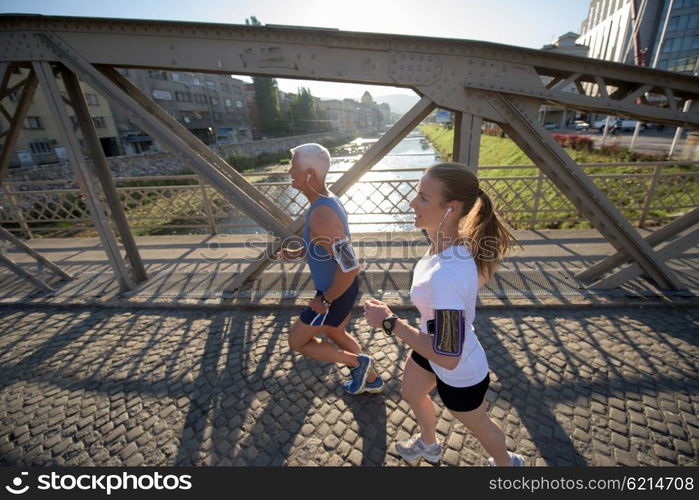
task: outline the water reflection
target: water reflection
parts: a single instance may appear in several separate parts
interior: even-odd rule
[[[414,231],[413,216],[408,204],[413,197],[418,180],[425,169],[439,160],[439,156],[421,133],[413,133],[400,142],[368,172],[361,177],[341,198],[348,212],[351,232],[360,232]],[[258,187],[271,199],[278,201],[278,205],[293,217],[298,217],[304,213],[308,205],[304,196],[298,191],[290,187],[288,175],[280,175],[271,182],[262,183]],[[332,157],[330,170],[327,180],[328,185],[332,185],[345,172],[351,168],[361,156]],[[253,221],[246,217],[231,217],[230,223],[247,225],[248,227],[230,228],[225,232],[262,232],[262,228],[249,226]]]

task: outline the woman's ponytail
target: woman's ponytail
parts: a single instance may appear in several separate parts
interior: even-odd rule
[[[507,252],[517,241],[496,213],[492,201],[487,193],[479,189],[477,195],[477,200],[473,207],[466,216],[460,230],[461,236],[469,242],[471,249],[479,274],[488,279],[492,278],[500,262]]]

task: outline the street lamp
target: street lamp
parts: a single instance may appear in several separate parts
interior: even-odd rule
[[[210,144],[215,145],[216,143],[215,141],[214,130],[212,126],[209,126],[208,128]]]

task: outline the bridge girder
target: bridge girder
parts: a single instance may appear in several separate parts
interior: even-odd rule
[[[225,74],[239,74],[408,87],[423,98],[410,117],[389,134],[393,139],[402,136],[414,119],[435,106],[456,112],[455,157],[472,162],[477,158],[477,130],[482,119],[500,123],[520,146],[620,252],[625,252],[663,288],[678,288],[680,283],[659,257],[564,151],[554,143],[535,119],[541,104],[552,104],[573,109],[633,117],[641,120],[699,129],[699,113],[689,104],[699,99],[699,79],[684,75],[529,49],[482,42],[340,31],[325,29],[270,26],[261,27],[180,22],[0,15],[0,68],[4,68],[1,92],[7,96],[7,68],[13,65],[31,68],[39,61],[68,69],[129,111],[175,153],[189,158],[193,167],[233,201],[242,205],[245,211],[281,237],[298,232],[298,225],[270,212],[270,202],[251,203],[254,188],[224,169],[221,159],[204,150],[177,123],[173,123],[120,82],[112,68],[141,68]],[[358,163],[355,173],[368,169],[387,148],[368,152]],[[0,158],[7,158],[12,141],[6,140]],[[347,188],[345,179],[337,192]]]

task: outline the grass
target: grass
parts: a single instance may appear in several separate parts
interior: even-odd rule
[[[484,188],[493,198],[497,205],[504,208],[506,217],[515,228],[529,228],[534,202],[536,181],[530,178],[538,175],[538,170],[528,156],[510,138],[481,135],[479,154],[479,166],[533,165],[531,169],[527,168],[513,170],[497,169],[487,170],[486,176],[490,179]],[[658,208],[664,205],[677,206],[694,206],[699,198],[699,186],[695,176],[667,178],[658,184],[648,216],[666,222],[677,216],[678,210]],[[624,216],[630,219],[638,219],[641,213],[638,207],[644,206],[649,178],[608,178],[596,180],[597,184]],[[547,179],[542,185],[542,190],[539,198],[542,208],[556,211],[545,214],[547,218],[556,219],[555,222],[537,222],[534,227],[540,229],[588,228],[592,227],[565,198],[561,196]],[[647,167],[620,166],[604,166],[603,163],[629,162],[629,151],[612,147],[604,151],[563,149],[578,163],[599,163],[599,167],[584,169],[588,175],[623,174],[649,174],[653,171]],[[451,160],[454,131],[435,125],[421,125],[420,129],[446,162]],[[697,166],[678,165],[662,168],[663,174],[697,172]],[[640,156],[639,160],[652,159]]]
[[[483,166],[500,165],[534,165],[531,160],[511,139],[485,135],[481,135],[479,155],[479,165]],[[615,149],[610,147],[612,153],[595,150],[588,151],[563,148],[577,163],[601,163],[624,162],[629,161],[628,151],[620,148]],[[451,161],[453,138],[454,131],[437,125],[421,125],[420,129],[428,138],[434,147],[446,161]]]

